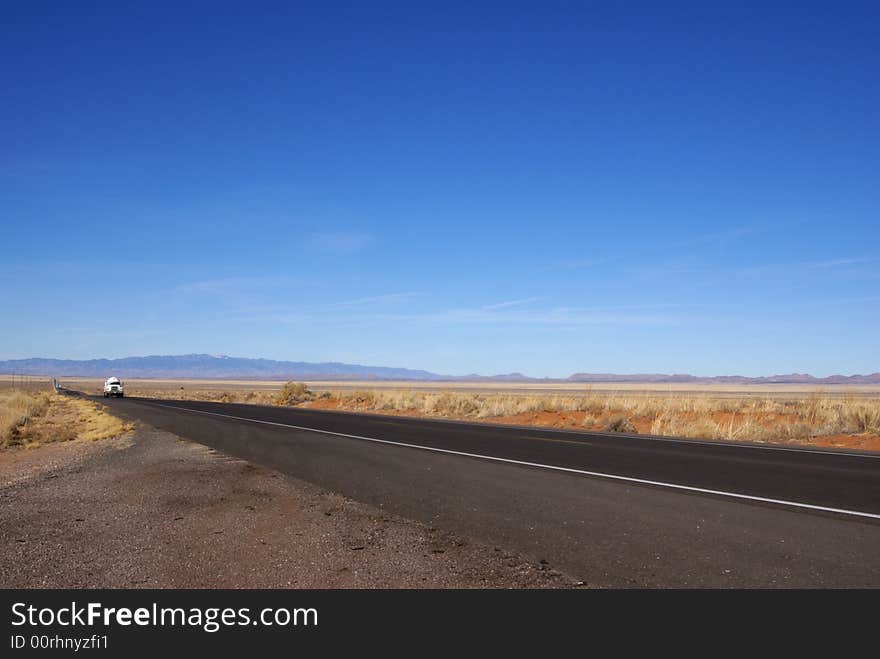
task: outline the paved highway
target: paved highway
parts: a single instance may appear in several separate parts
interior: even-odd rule
[[[245,405],[126,398],[106,401],[113,411],[398,513],[526,553],[595,586],[701,587],[862,586],[880,587],[880,456],[847,452],[715,443],[441,421]]]

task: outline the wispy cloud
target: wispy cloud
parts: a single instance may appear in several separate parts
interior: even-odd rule
[[[400,293],[392,293],[366,297],[332,303],[329,307],[346,307],[364,305],[384,304],[398,302],[410,299],[419,295],[419,293],[413,292],[402,292]]]
[[[647,305],[643,307],[629,306],[598,308],[576,307],[557,307],[538,309],[523,309],[515,306],[498,308],[452,308],[426,312],[408,313],[378,312],[363,310],[337,308],[339,312],[329,313],[327,306],[323,310],[309,309],[291,309],[287,311],[241,319],[251,322],[267,321],[296,324],[305,323],[328,325],[361,325],[371,323],[416,324],[443,325],[483,325],[569,327],[597,325],[643,325],[647,326],[672,325],[700,319],[697,315],[683,311],[676,305]]]
[[[531,297],[529,298],[519,299],[482,306],[482,310],[493,310],[504,309],[529,304],[540,300],[542,298],[536,297]]]
[[[433,322],[443,322],[459,324],[484,324],[566,326],[609,325],[655,325],[676,324],[685,319],[681,313],[658,313],[656,309],[621,308],[553,307],[542,309],[529,310],[517,309],[478,309],[468,308],[450,309],[423,315],[418,319]]]
[[[807,307],[813,309],[820,309],[824,307],[829,307],[837,305],[870,305],[873,303],[880,303],[880,295],[869,295],[865,296],[852,296],[834,297],[812,298],[808,300],[803,300],[791,303],[787,306],[791,308],[802,308]]]
[[[803,265],[811,269],[818,269],[831,268],[868,263],[877,261],[877,258],[861,257],[857,257],[855,258],[842,258],[808,263]]]
[[[799,261],[761,264],[740,269],[740,273],[752,276],[781,273],[803,272],[813,270],[826,270],[850,267],[880,261],[877,257],[843,257],[819,261]]]
[[[363,250],[372,240],[370,236],[362,233],[348,232],[316,232],[308,235],[306,241],[308,246],[317,251],[338,255],[352,254]]]
[[[301,284],[301,280],[297,278],[281,276],[262,276],[258,277],[227,277],[184,283],[174,287],[173,292],[180,293],[199,293],[220,294],[235,293],[257,289],[270,289],[281,288]]]

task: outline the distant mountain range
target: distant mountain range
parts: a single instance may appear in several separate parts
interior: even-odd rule
[[[565,380],[571,382],[598,383],[622,383],[627,382],[650,383],[684,383],[749,384],[814,384],[818,385],[827,384],[880,384],[880,372],[866,375],[834,375],[820,378],[807,374],[790,374],[754,377],[732,375],[703,377],[684,374],[634,374],[628,375],[576,373]]]
[[[380,380],[520,382],[620,383],[635,382],[641,383],[796,384],[880,384],[880,373],[865,375],[836,375],[820,378],[805,374],[794,374],[759,377],[731,376],[700,377],[686,374],[633,374],[629,375],[578,373],[563,379],[533,378],[517,373],[489,376],[474,374],[459,376],[443,375],[421,370],[328,362],[322,363],[283,361],[197,354],[190,355],[129,357],[118,359],[66,360],[38,358],[0,361],[0,374],[40,375],[57,377],[70,376],[106,378],[110,375],[129,378],[265,379]]]
[[[271,380],[294,378],[411,380],[436,380],[444,377],[425,371],[401,368],[377,367],[330,362],[324,363],[295,362],[208,355],[204,354],[187,354],[189,355],[129,357],[118,359],[62,360],[40,358],[0,361],[0,372],[33,375],[97,377],[103,378],[113,375],[126,378],[266,379]]]

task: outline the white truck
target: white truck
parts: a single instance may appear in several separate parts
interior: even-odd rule
[[[116,377],[111,377],[105,380],[103,388],[103,394],[105,398],[112,396],[123,397],[124,395],[123,383]]]

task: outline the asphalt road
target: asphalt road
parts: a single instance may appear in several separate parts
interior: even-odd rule
[[[593,586],[697,587],[880,586],[880,457],[867,454],[712,443],[524,428],[245,405],[126,398],[106,401],[113,411],[395,512],[541,559]]]

